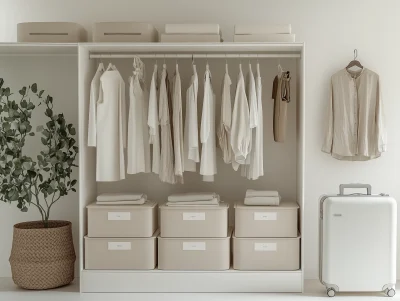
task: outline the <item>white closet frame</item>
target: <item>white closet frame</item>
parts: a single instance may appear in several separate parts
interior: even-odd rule
[[[252,55],[257,54],[264,57],[297,57],[297,134],[297,199],[300,206],[300,232],[303,233],[304,195],[304,148],[305,134],[304,130],[305,112],[304,107],[305,83],[304,79],[305,55],[305,48],[303,43],[101,43],[79,44],[78,56],[79,66],[79,98],[80,190],[79,200],[80,224],[80,236],[79,241],[83,244],[79,247],[81,292],[299,292],[303,292],[304,264],[304,243],[301,239],[301,269],[297,271],[238,271],[234,270],[222,271],[162,271],[158,270],[144,271],[98,270],[84,270],[84,253],[83,238],[87,231],[87,213],[85,207],[95,199],[97,190],[95,176],[95,148],[87,148],[87,130],[90,83],[93,77],[96,67],[96,60],[90,58],[90,54],[107,54],[111,57],[127,57],[135,53],[152,55],[159,54],[160,60],[164,54],[173,56],[177,54],[190,56],[191,54],[200,55],[204,54],[224,57],[230,54]]]
[[[79,271],[76,276],[80,278],[80,292],[234,292],[303,292],[304,278],[304,177],[305,155],[304,151],[305,131],[305,45],[301,43],[101,43],[60,44],[44,43],[0,43],[0,56],[57,56],[62,57],[78,55],[79,107],[79,240]],[[112,54],[122,56],[136,53],[152,55],[157,54],[162,58],[164,54],[189,56],[195,54],[200,56],[204,54],[231,58],[235,54],[243,54],[243,59],[248,55],[259,55],[260,60],[266,57],[297,58],[297,92],[297,200],[300,206],[299,215],[299,226],[302,237],[301,242],[301,269],[296,271],[238,271],[234,270],[210,272],[206,271],[158,271],[84,270],[84,237],[87,232],[87,215],[86,206],[95,200],[97,192],[97,186],[95,178],[95,149],[87,147],[87,134],[89,95],[90,84],[96,68],[96,61],[90,58],[90,53]]]

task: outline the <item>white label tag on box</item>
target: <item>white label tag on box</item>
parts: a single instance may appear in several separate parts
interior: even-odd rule
[[[205,212],[184,212],[183,215],[183,220],[188,221],[196,221],[205,220],[206,218]]]
[[[183,243],[182,247],[184,251],[205,251],[206,249],[206,242],[183,242]]]
[[[108,212],[108,220],[131,220],[131,213],[129,212]]]
[[[257,251],[277,251],[277,243],[254,243],[254,250]]]
[[[264,221],[268,221],[277,220],[277,212],[255,212],[254,215],[254,220]]]
[[[131,242],[108,242],[108,250],[131,250]]]

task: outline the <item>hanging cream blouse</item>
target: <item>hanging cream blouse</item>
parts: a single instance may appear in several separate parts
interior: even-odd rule
[[[152,147],[152,172],[159,175],[160,163],[160,128],[158,114],[158,69],[157,65],[154,65],[154,69],[151,81],[149,96],[148,124],[149,128],[149,142]]]
[[[330,154],[335,158],[341,160],[361,161],[368,160],[380,157],[382,153],[386,151],[386,130],[384,124],[383,102],[380,96],[380,86],[378,74],[364,67],[360,72],[354,72],[343,69],[332,76],[330,87],[331,92],[328,107],[327,124],[324,142],[321,150]]]
[[[198,77],[195,65],[192,65],[193,71],[193,76],[192,74],[190,85],[186,92],[186,109],[185,120],[184,143],[184,165],[185,171],[189,171],[196,172],[196,163],[200,162],[199,148],[198,117],[197,103],[198,87]]]
[[[126,114],[125,91],[125,84],[118,70],[109,67],[103,74],[100,79],[100,83],[99,96],[97,108],[96,131],[98,134],[96,143],[97,157],[96,181],[117,181],[125,179],[125,170],[124,147],[126,147]]]
[[[183,183],[184,160],[183,143],[183,132],[182,109],[181,82],[180,73],[179,75],[178,63],[176,65],[176,69],[174,78],[173,83],[173,94],[172,98],[173,116],[173,129],[174,151],[174,170],[177,183]]]
[[[96,126],[97,114],[97,104],[99,97],[100,82],[100,78],[104,72],[104,67],[103,63],[100,63],[93,79],[92,79],[90,91],[89,115],[88,128],[88,146],[96,147],[96,139],[97,134],[96,130],[97,124]]]
[[[144,65],[139,58],[134,58],[134,70],[133,75],[130,79],[129,95],[130,97],[129,118],[128,127],[128,148],[127,152],[128,160],[127,174],[147,173],[151,172],[149,135],[147,122],[148,110],[148,93],[145,86],[144,79]]]

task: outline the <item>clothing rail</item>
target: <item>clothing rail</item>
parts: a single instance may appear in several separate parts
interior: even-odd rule
[[[170,54],[172,53],[164,54],[160,54],[138,53],[114,53],[110,54],[104,53],[90,53],[90,59],[105,58],[121,59],[138,57],[143,58],[158,58],[156,59],[173,58],[178,59],[184,58],[189,59],[194,58],[204,58],[208,59],[215,58],[237,58],[241,59],[252,58],[300,58],[302,55],[294,53],[280,54],[219,54],[215,53],[209,54]]]

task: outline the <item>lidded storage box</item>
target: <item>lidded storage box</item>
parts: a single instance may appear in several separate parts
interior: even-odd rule
[[[228,204],[221,203],[217,206],[168,206],[164,205],[160,206],[160,229],[161,231],[160,236],[164,238],[167,237],[212,237],[216,238],[221,237],[226,237],[228,230]]]
[[[91,237],[151,237],[158,227],[157,208],[158,206],[156,202],[151,201],[147,201],[141,205],[99,205],[94,203],[87,206],[88,214],[88,236]]]
[[[157,231],[152,237],[144,238],[99,238],[85,237],[85,269],[124,270],[150,270],[156,268],[157,258],[157,237],[159,232]]]
[[[102,22],[100,23],[95,23],[93,30],[93,41],[96,42],[158,42],[158,33],[154,26],[148,23],[128,22]]]
[[[281,202],[279,206],[247,206],[242,202],[235,203],[235,237],[297,237],[298,233],[298,213],[299,205],[295,202]]]
[[[71,43],[86,42],[86,33],[82,26],[78,24],[70,22],[28,22],[17,24],[17,42],[38,42],[61,43]]]
[[[161,270],[206,270],[210,271],[217,270],[228,270],[230,267],[230,250],[232,229],[229,229],[225,235],[225,237],[213,238],[208,237],[204,238],[170,238],[158,237],[158,268]]]
[[[273,270],[277,271],[290,270],[298,270],[300,267],[300,237],[290,238],[239,238],[234,235],[233,238],[233,268],[237,270]]]

